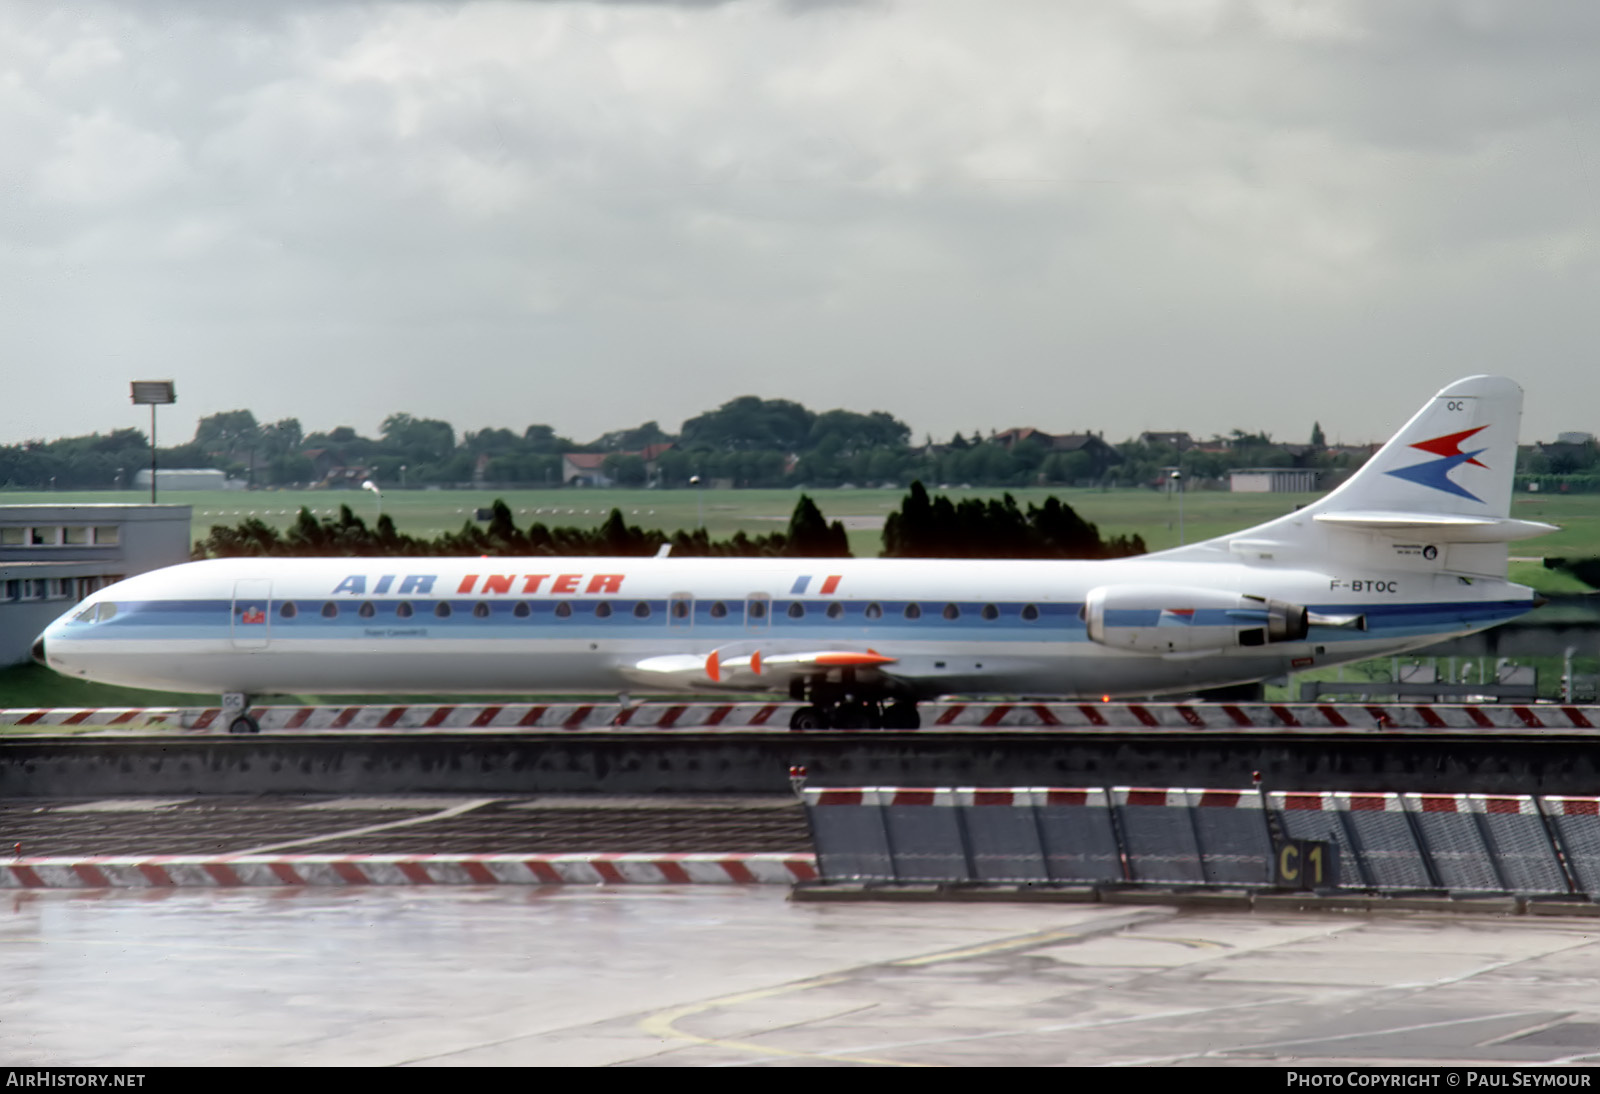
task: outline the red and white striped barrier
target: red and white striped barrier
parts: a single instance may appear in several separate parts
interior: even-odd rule
[[[1600,707],[1551,704],[1529,705],[1118,703],[924,703],[921,709],[924,730],[961,731],[1049,728],[1145,732],[1168,730],[1374,731],[1393,730],[1586,730],[1600,728]],[[613,703],[285,706],[257,706],[250,711],[264,731],[436,731],[471,732],[614,730],[787,730],[796,703],[653,702],[630,706]],[[0,709],[0,727],[101,727],[134,731],[154,729],[201,733],[227,732],[227,718],[221,708]]]
[[[1594,814],[1600,811],[1600,799],[1546,796],[1538,799],[1531,795],[1327,792],[1274,792],[1270,795],[1273,808],[1288,811],[1405,812],[1416,813],[1474,813],[1490,815],[1539,815],[1541,802],[1552,813]]]
[[[924,728],[991,728],[1024,727],[1184,729],[1567,729],[1600,727],[1600,707],[1545,704],[1331,704],[1117,703],[931,704],[922,706]]]
[[[1584,796],[1544,796],[1541,800],[1547,810],[1552,814],[1567,816],[1600,816],[1600,798]]]
[[[1355,792],[1311,791],[1307,792],[1272,792],[1269,796],[1272,808],[1282,811],[1304,811],[1401,812],[1406,808],[1401,794],[1386,792]]]
[[[644,704],[624,707],[618,704],[519,704],[295,706],[254,706],[250,712],[263,731],[486,731],[542,730],[720,728],[787,729],[790,714],[799,704],[751,703]],[[87,710],[67,709],[0,709],[0,726],[93,726],[134,729],[154,727],[198,733],[227,732],[228,715],[220,708],[108,708]]]
[[[67,726],[114,727],[130,729],[159,728],[169,730],[183,729],[185,715],[194,715],[200,712],[181,708],[100,708],[96,709],[62,708],[54,709],[20,708],[0,709],[0,727],[11,726]]]
[[[803,803],[809,807],[854,806],[931,806],[954,807],[987,806],[1106,805],[1106,792],[1102,789],[1048,788],[975,788],[860,787],[856,788],[810,788],[803,791]]]
[[[100,888],[355,886],[365,885],[606,884],[789,884],[817,879],[815,859],[811,854],[615,854],[358,855],[75,857],[20,858],[0,863],[0,888],[96,889]]]
[[[844,806],[911,806],[926,805],[952,807],[997,806],[1029,807],[1044,806],[1106,806],[1108,801],[1121,807],[1126,805],[1251,809],[1263,809],[1260,792],[1252,790],[1117,787],[1105,788],[977,788],[862,787],[858,788],[811,788],[803,791],[803,800],[808,807]]]

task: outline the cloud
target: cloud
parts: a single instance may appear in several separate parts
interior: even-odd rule
[[[579,437],[650,418],[670,425],[743,392],[896,413],[935,435],[981,427],[1255,429],[1378,438],[1441,383],[1473,371],[1507,371],[1530,388],[1529,432],[1554,433],[1600,393],[1584,362],[1596,285],[1597,12],[1558,3],[1022,3],[562,3],[198,5],[173,3],[0,11],[0,141],[4,139],[0,348],[12,368],[43,378],[32,396],[0,404],[0,440],[129,425],[120,392],[131,371],[179,375],[177,420],[234,407],[369,430],[396,409],[449,418],[460,428],[547,421]]]

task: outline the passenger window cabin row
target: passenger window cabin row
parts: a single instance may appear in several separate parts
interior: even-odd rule
[[[606,599],[589,602],[577,602],[580,606],[588,604],[594,618],[608,618],[626,605]],[[734,607],[744,606],[748,620],[766,619],[768,602],[761,598],[743,602],[734,602]],[[668,602],[672,619],[685,620],[689,618],[691,606],[686,599],[674,599]],[[727,619],[730,614],[729,603],[719,600],[711,603],[706,613],[713,620]],[[792,600],[783,611],[789,619],[804,619],[809,613],[806,603]],[[456,611],[451,601],[434,601],[430,612],[437,618],[450,618]],[[998,605],[989,602],[978,609],[977,616],[986,621],[996,621],[1003,615]],[[631,607],[631,614],[638,619],[651,619],[654,611],[649,601],[637,601]],[[418,610],[408,601],[398,601],[394,607],[394,616],[401,619],[414,618]],[[379,609],[374,601],[364,601],[356,607],[355,614],[362,619],[376,618]],[[843,619],[848,610],[843,602],[833,601],[822,613],[827,619]],[[885,613],[879,602],[869,602],[861,613],[866,620],[881,620]],[[489,601],[477,601],[470,611],[475,618],[488,619],[494,614]],[[300,609],[295,601],[283,601],[278,608],[282,619],[296,619]],[[905,604],[900,614],[907,620],[921,619],[924,610],[918,602]],[[328,601],[320,607],[322,618],[338,618],[343,610],[340,602]],[[1039,607],[1025,603],[1017,614],[1021,620],[1032,622],[1040,619]],[[558,618],[570,618],[575,614],[573,601],[556,602],[553,614]],[[943,619],[953,621],[963,617],[960,605],[948,602],[939,613]],[[511,614],[517,618],[528,618],[533,614],[529,601],[514,601]]]

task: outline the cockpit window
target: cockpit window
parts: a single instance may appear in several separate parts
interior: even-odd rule
[[[97,603],[85,606],[71,617],[70,623],[84,623],[103,622],[112,619],[117,613],[117,608],[115,603],[108,601],[102,601]]]

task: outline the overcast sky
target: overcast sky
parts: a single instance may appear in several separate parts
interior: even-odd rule
[[[198,416],[231,408],[374,433],[389,412],[446,418],[460,430],[546,423],[579,440],[654,418],[667,428],[742,393],[900,415],[920,437],[1022,425],[1124,438],[1144,429],[1259,430],[1302,441],[1318,419],[1331,440],[1383,439],[1443,383],[1476,372],[1503,372],[1527,389],[1523,439],[1600,428],[1600,130],[1600,5],[1536,0],[1121,0],[616,3],[0,2],[0,443],[149,424],[127,401],[128,379],[176,378],[181,403],[162,413],[163,440],[189,437]]]

